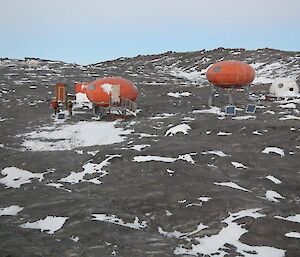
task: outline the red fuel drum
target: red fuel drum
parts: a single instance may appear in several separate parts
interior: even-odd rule
[[[123,99],[125,98],[131,100],[131,101],[135,101],[139,95],[137,87],[131,82],[130,81],[120,77],[105,77],[107,78],[102,78],[94,81],[89,84],[86,89],[86,94],[89,100],[98,106],[106,107],[109,105],[110,99],[110,87],[113,86],[119,86],[120,98]]]
[[[255,76],[255,70],[249,65],[245,63],[238,61],[221,61],[212,65],[207,71],[206,76],[209,82],[215,86],[225,88],[239,88],[250,84],[254,80]]]

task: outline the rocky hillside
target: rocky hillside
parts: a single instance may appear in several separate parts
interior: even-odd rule
[[[101,70],[106,72],[107,75],[112,74],[125,74],[130,77],[134,77],[136,81],[149,83],[153,82],[153,77],[160,77],[159,83],[163,83],[172,80],[178,84],[178,80],[183,83],[206,83],[205,76],[206,70],[208,66],[218,61],[227,60],[238,60],[243,61],[253,66],[257,72],[257,77],[256,82],[264,82],[275,78],[288,76],[295,79],[300,77],[300,52],[286,52],[278,50],[270,49],[247,50],[243,49],[229,49],[220,48],[210,51],[200,51],[184,53],[168,52],[158,55],[139,56],[132,58],[121,58],[116,60],[99,63],[89,67],[96,67]]]
[[[137,83],[158,83],[163,84],[167,82],[171,82],[185,84],[207,84],[205,77],[205,73],[208,66],[218,61],[225,60],[238,60],[243,61],[251,65],[255,68],[257,77],[255,82],[269,82],[275,78],[288,76],[296,79],[300,79],[300,52],[289,52],[271,49],[246,50],[244,49],[229,49],[219,48],[211,51],[201,51],[182,53],[171,52],[155,55],[144,55],[131,58],[121,58],[114,60],[83,66],[55,61],[44,60],[33,58],[25,58],[25,60],[0,59],[0,68],[4,74],[0,82],[4,85],[7,79],[14,78],[14,84],[22,84],[29,85],[34,84],[37,78],[41,83],[51,85],[59,80],[65,81],[71,84],[77,81],[91,81],[96,78],[104,76],[122,76],[130,79]]]
[[[210,88],[205,78],[205,72],[208,66],[216,61],[230,59],[246,61],[256,69],[257,76],[249,93],[266,94],[270,82],[276,77],[291,77],[299,80],[300,68],[300,53],[269,49],[249,50],[220,48],[215,50],[184,53],[169,52],[162,54],[125,58],[83,66],[56,61],[27,58],[23,60],[0,59],[0,257],[28,257],[117,256],[128,257],[215,256],[298,257],[300,250],[300,200],[299,196],[300,174],[299,169],[300,147],[300,116],[299,99],[284,101],[267,101],[263,98],[250,98],[247,90],[236,91],[237,111],[236,116],[226,116],[222,108],[228,103],[220,89],[214,108],[207,108],[206,104]],[[104,76],[121,76],[134,81],[140,91],[137,116],[122,120],[97,120],[90,111],[74,110],[74,115],[63,120],[59,120],[53,116],[47,100],[54,91],[54,83],[63,81],[69,85],[69,92],[73,92],[74,81],[91,81]],[[257,107],[256,112],[250,115],[245,112],[245,105],[254,101]]]

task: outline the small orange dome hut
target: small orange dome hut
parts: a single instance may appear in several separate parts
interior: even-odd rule
[[[114,89],[118,89],[114,91],[118,93],[120,99],[127,99],[133,101],[135,101],[139,95],[137,87],[130,81],[120,77],[108,77],[104,78],[98,79],[89,84],[86,89],[86,94],[88,98],[91,102],[97,106],[105,107],[109,106]]]
[[[206,76],[209,82],[215,86],[225,88],[238,88],[249,85],[253,81],[255,77],[255,70],[249,65],[245,63],[238,61],[221,61],[212,65],[207,71]]]

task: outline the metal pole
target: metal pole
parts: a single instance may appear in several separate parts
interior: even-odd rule
[[[213,106],[214,100],[214,98],[215,90],[213,85],[211,85],[211,91],[208,98],[208,105],[209,107]]]
[[[232,105],[234,104],[234,101],[231,93],[231,89],[226,89],[228,90],[225,89],[226,92],[228,97],[229,104]]]

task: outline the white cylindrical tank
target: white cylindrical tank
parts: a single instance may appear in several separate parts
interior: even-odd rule
[[[272,97],[291,97],[300,96],[299,93],[299,87],[295,80],[288,78],[279,78],[274,80],[270,87],[269,92]]]

